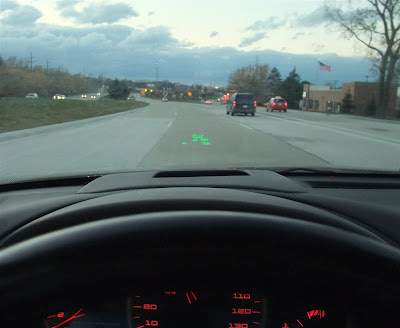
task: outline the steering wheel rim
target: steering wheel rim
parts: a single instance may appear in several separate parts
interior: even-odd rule
[[[38,289],[41,294],[58,292],[61,282],[66,289],[77,284],[77,280],[81,284],[108,279],[117,279],[129,276],[126,271],[136,265],[140,268],[135,271],[137,276],[145,275],[149,269],[162,271],[166,274],[182,273],[186,270],[201,274],[202,269],[212,267],[216,273],[235,268],[235,262],[246,264],[248,268],[255,268],[255,260],[263,262],[266,267],[270,263],[278,263],[281,258],[290,263],[300,271],[307,270],[311,272],[318,267],[331,272],[357,275],[391,284],[392,292],[394,286],[399,286],[398,277],[400,270],[400,252],[393,247],[350,232],[312,222],[307,222],[274,215],[221,211],[180,211],[178,212],[157,212],[119,217],[79,225],[33,238],[0,251],[0,291],[11,296],[7,300],[8,305],[20,298],[23,290],[24,295],[38,296]],[[379,272],[368,272],[369,267],[378,263],[380,268]],[[46,288],[36,286],[38,281],[46,281]],[[220,254],[230,254],[225,261],[221,261]],[[107,262],[111,267],[97,272]],[[238,265],[236,274],[242,273]],[[157,259],[161,264],[153,263]]]

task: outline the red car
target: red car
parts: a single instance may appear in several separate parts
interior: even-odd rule
[[[288,107],[287,103],[285,99],[281,97],[273,97],[275,98],[271,98],[266,105],[266,110],[269,111],[273,112],[275,110],[283,111],[286,112]]]
[[[214,104],[214,101],[212,100],[207,100],[206,99],[205,104]]]

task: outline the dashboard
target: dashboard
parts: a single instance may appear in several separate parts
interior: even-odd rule
[[[397,326],[400,306],[400,235],[399,178],[301,175],[289,178],[272,172],[248,171],[223,172],[215,172],[183,172],[170,177],[170,173],[140,173],[105,176],[86,181],[74,181],[70,184],[25,185],[0,192],[0,327],[61,328],[159,328],[203,327],[214,328],[393,327]]]
[[[84,305],[80,304],[75,307],[61,308],[45,315],[43,319],[43,327],[49,328],[70,327],[86,327],[90,328],[105,327],[143,328],[150,327],[174,327],[178,328],[191,327],[230,328],[294,327],[345,327],[346,317],[344,312],[332,310],[320,304],[296,305],[287,300],[281,305],[282,300],[270,298],[251,290],[235,289],[231,291],[225,290],[217,292],[193,289],[172,289],[137,291],[126,299],[120,299],[108,302],[101,301],[97,304]]]

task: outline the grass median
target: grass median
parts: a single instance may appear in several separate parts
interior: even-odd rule
[[[130,100],[73,100],[67,99],[63,100],[43,99],[31,99],[8,97],[0,98],[0,133],[31,128],[84,119],[132,110],[146,106],[148,103],[140,101]]]

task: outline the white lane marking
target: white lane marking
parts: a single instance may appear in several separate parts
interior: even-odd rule
[[[240,123],[240,125],[246,128],[254,130],[253,129],[253,128],[242,123]]]
[[[264,113],[260,113],[265,117],[269,117],[273,119],[279,120],[309,127],[322,130],[334,132],[339,134],[351,136],[355,136],[366,140],[383,143],[385,144],[389,144],[397,146],[399,145],[399,141],[386,137],[378,136],[360,131],[351,130],[341,127],[328,127],[326,123],[316,122],[312,122],[297,118],[289,117],[285,118],[273,116],[268,115]],[[316,124],[321,123],[320,126]]]
[[[168,124],[168,128],[172,125],[174,121],[172,121]]]

